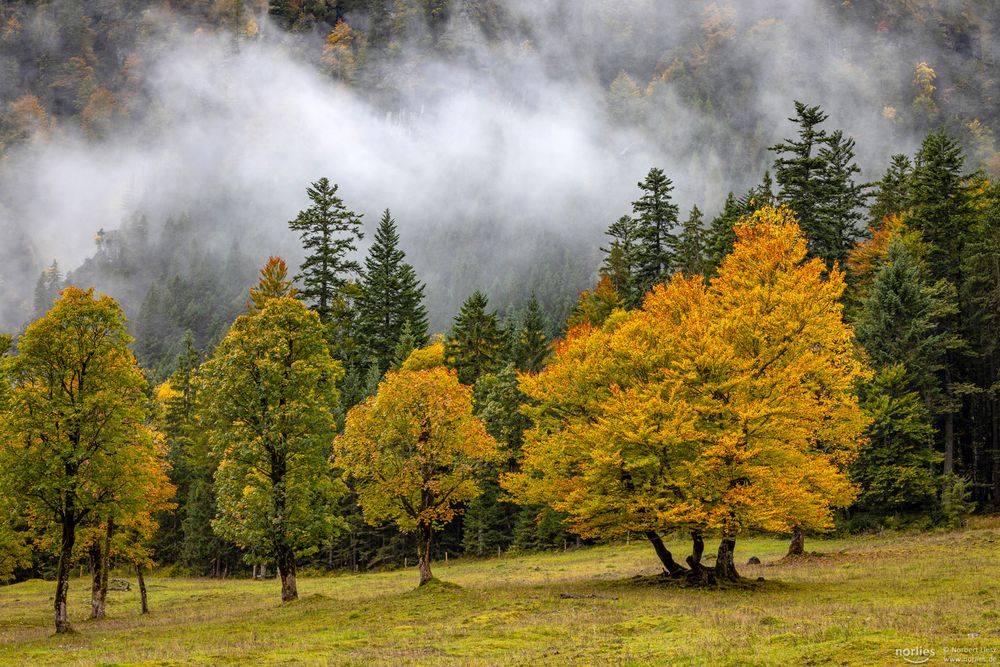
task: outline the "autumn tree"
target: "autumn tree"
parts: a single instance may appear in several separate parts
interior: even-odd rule
[[[334,441],[335,465],[353,479],[365,520],[374,525],[392,521],[404,532],[416,532],[421,586],[431,580],[431,543],[433,532],[452,520],[460,504],[472,500],[481,492],[475,480],[480,470],[498,457],[496,442],[472,413],[472,388],[460,383],[455,372],[440,366],[425,370],[388,372],[376,395],[349,411],[343,434]]]
[[[65,289],[49,313],[29,326],[19,341],[18,354],[9,362],[13,388],[0,422],[0,479],[5,497],[10,498],[33,519],[36,530],[51,532],[59,553],[54,601],[56,632],[70,632],[67,604],[70,568],[78,535],[84,525],[117,516],[118,509],[142,507],[143,493],[162,480],[158,475],[166,466],[157,447],[158,435],[144,426],[147,415],[146,382],[127,344],[131,342],[121,308],[110,298],[72,287]]]
[[[280,256],[270,256],[266,264],[260,271],[258,285],[250,289],[249,293],[248,308],[253,311],[261,311],[268,299],[287,296],[296,297],[298,292],[293,286],[293,281],[289,279],[287,264]]]
[[[525,434],[521,472],[506,477],[503,484],[523,502],[542,502],[568,515],[571,529],[585,537],[613,537],[629,532],[646,534],[670,575],[685,572],[659,538],[662,531],[683,529],[692,532],[691,572],[703,574],[700,562],[704,535],[721,535],[715,577],[736,577],[733,555],[736,537],[752,529],[790,532],[794,526],[822,529],[832,526],[832,507],[846,506],[855,496],[845,468],[855,457],[865,423],[852,388],[865,371],[854,352],[852,331],[842,320],[843,273],[806,258],[806,244],[789,209],[765,207],[736,227],[737,243],[710,283],[679,276],[652,291],[641,310],[611,315],[601,327],[577,326],[556,349],[552,362],[537,376],[523,376],[520,386],[532,403],[526,411],[536,424]]]
[[[199,402],[210,434],[211,450],[219,465],[214,478],[218,513],[212,525],[222,536],[251,551],[248,557],[275,559],[281,578],[281,598],[284,603],[297,598],[296,558],[315,551],[318,545],[329,539],[338,527],[338,520],[329,510],[342,491],[328,469],[329,445],[336,428],[333,413],[338,397],[336,383],[342,375],[342,366],[331,358],[318,315],[290,296],[269,298],[260,311],[240,317],[199,373]]]

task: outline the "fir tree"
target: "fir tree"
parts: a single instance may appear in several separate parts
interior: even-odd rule
[[[331,185],[327,178],[321,178],[306,189],[312,204],[309,208],[301,211],[295,219],[289,222],[289,227],[300,234],[300,238],[307,255],[295,279],[302,284],[301,294],[304,299],[313,306],[324,322],[330,321],[351,275],[360,272],[360,265],[347,257],[356,250],[356,243],[363,238],[361,215],[349,210],[337,194],[338,185]]]
[[[655,284],[665,281],[673,271],[676,253],[676,237],[673,231],[678,222],[678,207],[671,202],[672,182],[661,169],[655,167],[650,169],[644,181],[637,184],[643,192],[639,199],[633,202],[633,214],[637,225],[636,234],[638,245],[634,288],[641,297]]]
[[[677,269],[686,276],[697,275],[704,275],[706,266],[706,232],[703,226],[703,216],[698,206],[693,206],[686,221],[684,222],[677,246]]]
[[[404,361],[409,357],[411,353],[421,345],[416,336],[414,335],[412,325],[408,320],[403,325],[399,338],[394,349],[392,365],[392,370],[398,370]]]
[[[487,313],[488,299],[483,293],[476,291],[463,304],[458,315],[455,319],[450,336],[446,342],[446,356],[451,367],[457,370],[459,381],[465,384],[474,384],[479,377],[495,368],[502,352],[501,333],[495,312]]]
[[[857,183],[854,178],[861,172],[855,161],[854,138],[846,138],[839,129],[830,134],[824,147],[820,149],[820,155],[824,162],[822,177],[822,197],[817,207],[820,237],[816,240],[818,248],[815,254],[827,260],[828,264],[836,261],[843,267],[849,251],[861,236],[863,209],[867,197],[866,186]]]
[[[424,286],[420,284],[412,267],[404,261],[405,253],[398,247],[399,239],[395,222],[387,208],[382,216],[367,258],[357,306],[359,315],[359,336],[364,356],[376,364],[382,374],[392,365],[397,346],[407,323],[416,347],[425,343],[427,334],[427,314],[422,302]]]
[[[743,208],[731,191],[727,197],[721,212],[711,221],[707,237],[706,247],[707,251],[707,262],[709,273],[713,274],[721,262],[731,251],[736,241],[734,226],[743,214]]]

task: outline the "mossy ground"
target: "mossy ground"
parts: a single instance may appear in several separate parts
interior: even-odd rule
[[[747,539],[737,544],[737,563],[758,555],[761,566],[740,566],[741,575],[766,580],[747,587],[704,589],[654,585],[657,562],[649,544],[611,545],[558,553],[434,564],[436,576],[457,586],[434,584],[417,589],[416,570],[299,579],[300,600],[281,606],[277,581],[149,578],[150,616],[138,616],[138,592],[111,592],[106,621],[87,621],[89,587],[86,578],[71,581],[70,610],[77,634],[55,637],[51,624],[52,582],[32,581],[0,588],[0,665],[99,664],[187,665],[192,664],[380,665],[421,664],[482,665],[490,664],[783,665],[906,665],[895,649],[927,648],[936,651],[929,664],[938,664],[961,649],[974,651],[963,655],[1000,659],[1000,518],[986,518],[961,531],[807,540],[807,548],[824,555],[782,561],[787,542],[768,538]],[[603,597],[562,599],[560,592]],[[687,553],[686,543],[669,545],[678,554]]]

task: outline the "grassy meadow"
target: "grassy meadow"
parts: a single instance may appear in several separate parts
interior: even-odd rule
[[[943,664],[948,657],[1000,661],[1000,518],[981,518],[962,531],[807,540],[807,548],[816,554],[793,562],[782,561],[787,542],[769,538],[746,539],[736,545],[741,574],[753,581],[748,587],[701,590],[656,584],[649,576],[659,569],[651,546],[641,542],[525,556],[435,563],[435,575],[446,582],[415,590],[416,569],[384,573],[299,578],[299,601],[280,606],[278,581],[148,578],[151,615],[140,617],[138,591],[109,593],[108,620],[89,622],[89,579],[71,581],[70,612],[77,634],[55,637],[52,626],[53,582],[31,581],[0,588],[0,665],[186,665],[190,664],[375,665],[613,664],[638,665],[905,665],[895,649],[925,648],[935,652],[926,664]],[[688,545],[679,541],[669,545],[676,555],[687,553]],[[560,593],[603,596],[565,599]],[[745,565],[751,555],[761,558],[762,565]]]

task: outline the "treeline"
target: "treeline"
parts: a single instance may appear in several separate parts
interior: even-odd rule
[[[383,213],[363,263],[355,259],[365,225],[326,178],[306,189],[310,204],[288,223],[301,239],[306,257],[293,277],[282,259],[271,257],[234,321],[204,358],[191,331],[179,337],[180,353],[168,378],[154,387],[144,378],[125,331],[125,315],[115,301],[69,286],[17,340],[16,353],[3,360],[0,486],[4,577],[56,574],[57,629],[69,628],[65,606],[70,564],[87,559],[95,580],[93,614],[100,617],[110,561],[148,568],[153,558],[177,572],[225,577],[251,565],[278,568],[284,600],[297,596],[296,571],[303,565],[356,571],[405,564],[415,553],[425,582],[433,559],[445,552],[480,556],[637,534],[649,539],[668,574],[706,581],[735,577],[734,540],[752,530],[792,534],[795,552],[809,530],[960,523],[973,509],[991,510],[1000,498],[1000,349],[1000,191],[979,172],[968,173],[959,144],[943,131],[931,132],[913,158],[898,154],[877,184],[859,182],[852,138],[826,127],[821,108],[796,103],[797,136],[773,146],[774,166],[747,194],[729,196],[718,216],[706,222],[697,206],[682,217],[666,172],[654,167],[640,183],[631,210],[610,225],[598,284],[581,294],[560,341],[551,341],[545,313],[534,301],[517,317],[499,318],[480,291],[469,295],[446,336],[429,336],[423,284],[406,258],[392,212]],[[689,532],[693,551],[682,565],[664,547],[663,532]],[[705,538],[721,537],[715,569],[701,565]],[[53,268],[39,283],[40,304],[58,284]]]

